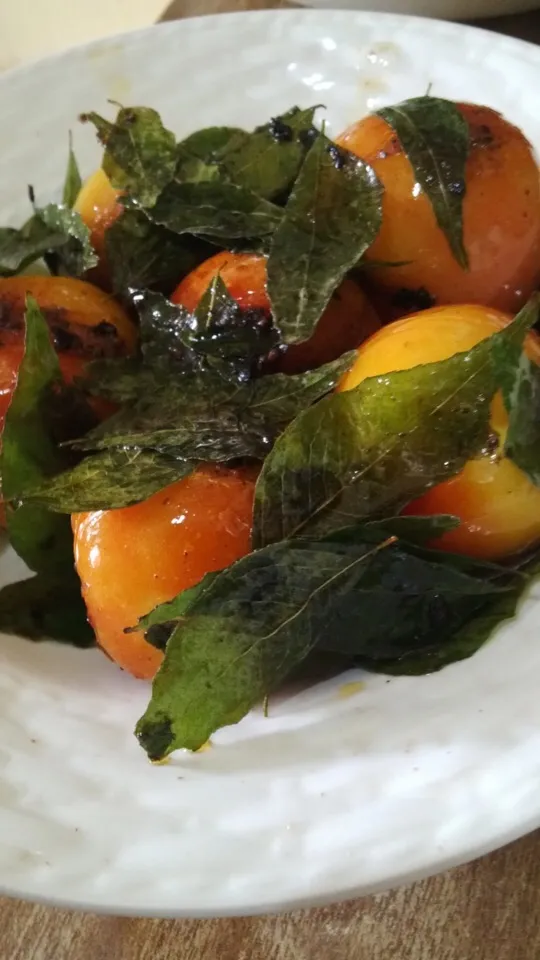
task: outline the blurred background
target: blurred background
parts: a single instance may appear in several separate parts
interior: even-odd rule
[[[174,19],[187,16],[195,16],[201,12],[201,0],[110,0],[93,0],[89,3],[71,0],[0,0],[0,69],[4,70],[22,63],[98,37],[147,26],[161,19]],[[383,10],[452,19],[473,19],[480,25],[540,43],[540,12],[535,18],[522,13],[540,7],[540,0],[306,0],[301,3],[305,6]],[[205,0],[204,13],[260,9],[271,7],[284,8],[301,5],[283,0]]]

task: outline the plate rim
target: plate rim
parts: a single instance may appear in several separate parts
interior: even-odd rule
[[[92,900],[76,899],[52,895],[33,894],[18,886],[0,885],[0,895],[46,905],[92,913],[130,917],[198,919],[269,915],[295,910],[313,908],[366,896],[413,883],[481,857],[514,841],[540,827],[540,806],[537,814],[513,829],[501,832],[475,847],[462,842],[460,852],[446,858],[434,859],[431,865],[412,871],[404,871],[389,879],[365,886],[348,886],[315,896],[289,897],[286,901],[275,898],[258,906],[222,908],[210,906],[200,910],[184,909],[127,908],[121,904],[111,902],[97,903]],[[271,10],[233,11],[220,14],[210,14],[162,22],[149,26],[125,31],[73,46],[68,49],[13,67],[0,75],[0,86],[8,85],[19,76],[37,71],[44,65],[82,57],[89,51],[113,45],[130,38],[141,37],[150,32],[181,33],[193,25],[206,23],[211,30],[225,17],[230,21],[263,21],[271,19],[315,21],[352,20],[360,27],[362,20],[370,24],[375,21],[392,25],[416,22],[457,37],[472,33],[489,40],[495,45],[513,53],[527,54],[529,60],[540,66],[540,47],[531,42],[468,24],[404,14],[325,8],[295,8],[284,10]]]

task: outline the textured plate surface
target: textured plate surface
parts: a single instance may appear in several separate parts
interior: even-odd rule
[[[239,725],[219,732],[210,750],[197,755],[176,754],[168,765],[150,767],[131,732],[147,701],[148,689],[121,673],[101,655],[3,637],[0,679],[0,887],[11,893],[115,912],[184,915],[255,912],[327,901],[391,886],[477,855],[540,824],[540,645],[538,641],[540,591],[537,587],[514,624],[507,626],[474,658],[429,677],[392,679],[351,673],[272,700],[268,720],[257,709]],[[77,113],[89,109],[105,110],[107,98],[156,106],[178,135],[213,123],[252,125],[294,104],[326,103],[331,133],[378,105],[425,92],[431,82],[434,95],[481,101],[502,110],[540,145],[540,115],[537,108],[540,48],[450,24],[370,14],[294,10],[184,21],[94,44],[0,78],[0,209],[3,221],[21,222],[27,216],[26,185],[34,183],[39,201],[58,193],[66,158],[68,128],[74,128],[76,147],[86,173],[98,163],[99,152],[89,129],[77,127]],[[0,566],[5,579],[17,577],[17,559],[5,551]]]

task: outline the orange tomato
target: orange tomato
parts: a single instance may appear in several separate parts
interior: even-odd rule
[[[252,468],[234,469],[206,465],[140,504],[122,509],[78,514],[72,517],[76,564],[89,617],[101,647],[119,665],[136,677],[150,679],[162,661],[162,653],[146,641],[142,632],[125,634],[124,629],[137,624],[139,618],[158,605],[197,583],[208,572],[221,569],[247,553],[250,548],[251,520],[256,474]]]
[[[104,253],[104,240],[106,231],[121,213],[123,208],[118,202],[121,192],[113,188],[105,172],[100,167],[84,182],[77,197],[74,207],[90,231],[92,245],[101,260]]]
[[[0,279],[0,344],[18,340],[22,332],[26,297],[28,293],[35,298],[50,327],[53,341],[59,352],[66,351],[83,355],[88,359],[95,357],[109,357],[133,352],[137,339],[137,329],[124,309],[113,297],[86,281],[65,277],[26,275]]]
[[[418,298],[439,304],[482,303],[514,314],[537,286],[540,275],[540,184],[538,170],[531,146],[521,131],[488,107],[469,104],[457,104],[469,127],[470,151],[466,166],[465,183],[455,188],[464,190],[463,214],[464,244],[469,257],[470,270],[463,269],[454,258],[445,236],[438,226],[429,200],[416,183],[411,165],[392,129],[382,118],[372,115],[352,124],[336,141],[372,165],[384,187],[382,228],[366,257],[366,261],[407,262],[404,266],[375,268],[369,274],[375,289],[390,291],[393,311],[400,310],[402,315],[422,308]]]
[[[366,337],[379,327],[377,316],[361,289],[351,279],[346,279],[334,294],[312,336],[306,341],[288,346],[286,351],[270,358],[265,367],[265,372],[280,372],[292,374],[315,368],[358,346]],[[202,263],[181,282],[170,299],[193,311],[213,279],[218,273],[233,298],[245,309],[259,309],[270,313],[270,306],[266,286],[266,257],[254,254],[237,254],[222,251]]]
[[[462,520],[459,527],[443,535],[433,546],[486,559],[497,559],[524,550],[540,538],[540,491],[515,464],[495,451],[469,461],[458,475],[434,487],[408,505],[403,513],[411,515],[453,514]],[[459,352],[468,350],[510,322],[510,316],[476,305],[457,305],[431,309],[396,322],[382,329],[360,348],[356,362],[343,379],[339,389],[352,389],[366,378],[445,359]],[[491,426],[500,443],[504,440],[508,419],[501,397],[497,395],[493,400]],[[525,347],[530,358],[540,365],[540,339],[532,333],[527,336]]]

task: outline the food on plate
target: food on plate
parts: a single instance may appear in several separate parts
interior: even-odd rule
[[[347,277],[333,293],[311,336],[297,343],[290,344],[283,350],[277,351],[265,360],[264,372],[300,373],[336,359],[346,352],[355,348],[379,327],[378,319],[372,307],[358,283]],[[183,279],[171,296],[171,301],[194,311],[215,276],[219,275],[230,295],[243,309],[258,309],[271,316],[271,306],[267,291],[266,255],[221,252],[204,261]]]
[[[199,582],[206,573],[224,568],[249,551],[254,489],[256,474],[251,468],[233,469],[216,466],[201,468],[137,505],[117,510],[96,511],[72,516],[75,548],[75,559],[90,620],[101,647],[116,662],[138,678],[152,678],[163,658],[162,651],[146,642],[143,631],[127,634],[123,631],[154,607]]]
[[[518,310],[537,287],[540,266],[540,184],[537,161],[530,145],[522,131],[489,107],[460,102],[456,118],[456,150],[446,153],[450,172],[446,201],[450,206],[455,197],[463,199],[463,242],[457,258],[440,228],[426,192],[419,188],[419,177],[398,134],[407,121],[391,108],[353,123],[336,141],[358,155],[373,167],[384,186],[382,227],[366,257],[366,261],[402,263],[392,269],[379,268],[376,273],[377,283],[393,292],[393,305],[405,313],[429,304],[478,303],[512,313]],[[421,140],[422,129],[419,123],[417,129],[407,129],[412,148],[422,164],[430,147]],[[459,170],[459,130],[462,123],[466,134],[466,161],[464,170]],[[423,173],[426,178],[434,174],[425,167]]]
[[[471,655],[488,640],[497,624],[514,616],[525,587],[540,570],[540,344],[534,329],[539,320],[540,200],[537,161],[523,133],[491,109],[423,95],[356,121],[335,143],[328,138],[317,107],[293,108],[252,131],[222,125],[195,131],[180,141],[151,107],[121,107],[114,119],[85,113],[104,148],[102,167],[83,184],[71,145],[61,204],[36,205],[23,227],[0,229],[0,362],[1,474],[7,536],[33,576],[0,590],[0,628],[31,637],[98,646],[125,671],[153,682],[150,703],[135,732],[149,759],[160,760],[178,748],[199,749],[219,728],[242,719],[316,652],[387,674],[425,674]],[[50,272],[38,277],[37,261]]]
[[[450,479],[436,485],[406,506],[403,514],[416,516],[446,514],[459,517],[460,525],[446,532],[432,544],[438,548],[487,559],[497,559],[523,551],[540,539],[540,489],[503,453],[504,441],[508,428],[508,416],[501,395],[497,394],[492,401],[491,433],[485,448]],[[405,370],[418,365],[446,359],[458,353],[469,350],[482,340],[503,329],[511,322],[511,317],[494,310],[476,305],[452,306],[428,309],[386,326],[363,345],[354,364],[344,377],[339,389],[351,390],[368,377],[377,377],[396,370]],[[524,352],[533,363],[540,364],[540,338],[532,331],[524,340]]]
[[[106,232],[122,212],[122,207],[119,201],[120,191],[114,189],[104,171],[100,167],[83,183],[75,199],[74,208],[90,232],[90,243],[101,261],[94,270],[92,275],[95,282],[107,283],[107,268],[105,260],[105,238]]]

